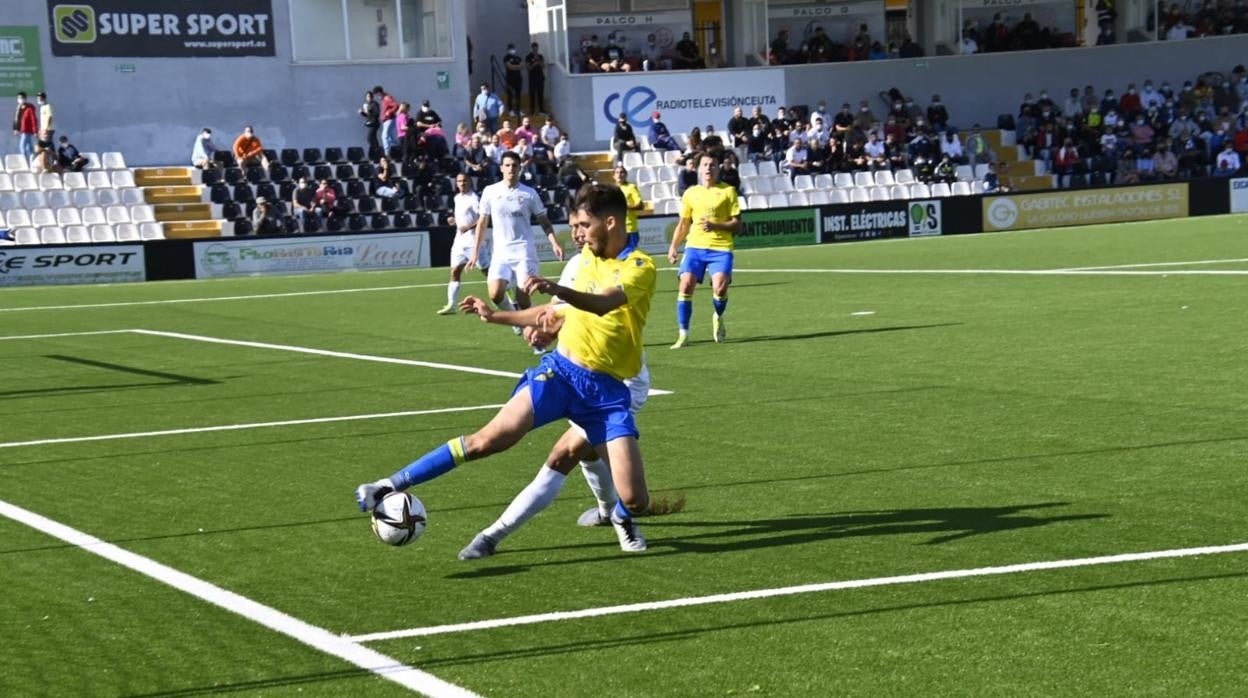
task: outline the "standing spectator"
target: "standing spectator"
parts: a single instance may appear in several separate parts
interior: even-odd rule
[[[959,45],[959,52],[964,55],[971,55],[979,52],[978,44],[973,37],[970,31],[964,30],[963,33],[962,39]]]
[[[19,137],[19,146],[22,153],[28,161],[34,156],[35,142],[39,127],[39,117],[35,106],[27,101],[27,93],[18,91],[16,111],[13,122],[13,133]]]
[[[202,169],[211,169],[216,166],[215,159],[216,147],[212,140],[212,130],[205,126],[197,137],[193,146],[191,161],[193,166]]]
[[[621,112],[618,117],[613,137],[613,147],[616,153],[615,162],[622,162],[624,152],[639,152],[640,148],[635,134],[626,114]]]
[[[394,120],[399,108],[399,104],[390,94],[386,93],[382,86],[378,85],[373,88],[374,97],[380,100],[381,140],[381,146],[383,153],[389,156],[392,149],[398,145],[396,125]]]
[[[947,109],[941,100],[940,95],[936,94],[932,98],[932,103],[927,109],[927,121],[937,130],[944,130],[948,127],[949,117]]]
[[[916,58],[925,56],[923,49],[907,32],[899,50],[900,58]]]
[[[528,74],[528,88],[530,112],[538,114],[545,114],[545,108],[544,98],[546,61],[544,57],[540,52],[538,43],[531,43],[531,49],[524,59]]]
[[[657,43],[656,35],[652,33],[647,36],[647,42],[642,49],[642,69],[647,71],[659,70],[665,68],[661,50]]]
[[[524,60],[519,56],[515,44],[508,44],[506,53],[502,60],[505,72],[506,100],[510,115],[517,116],[522,109],[521,99],[523,83]]]
[[[266,197],[262,196],[256,199],[256,205],[252,215],[252,227],[254,235],[276,235],[285,233],[284,224],[277,212],[271,205]]]
[[[416,154],[415,131],[413,127],[413,121],[410,117],[410,104],[406,102],[401,102],[394,117],[394,125],[396,142],[399,147],[399,156],[402,162],[409,162],[409,158]],[[388,151],[382,155],[388,157],[392,154]]]
[[[380,128],[380,106],[374,97],[374,93],[370,91],[365,93],[364,101],[358,112],[362,118],[364,127],[366,131],[366,144],[371,157],[371,153],[383,151],[378,136],[378,132]]]
[[[705,68],[706,65],[700,54],[697,44],[692,40],[689,32],[683,32],[682,39],[675,45],[675,58],[673,62],[673,67],[677,69],[698,69]]]
[[[39,129],[41,133],[46,131],[48,140],[51,141],[55,133],[55,118],[53,106],[48,102],[46,93],[41,91],[36,95],[39,108]]]
[[[1075,147],[1072,139],[1066,138],[1062,146],[1053,156],[1053,171],[1057,176],[1058,188],[1070,187],[1072,179],[1080,160],[1078,151]],[[1065,177],[1065,184],[1062,183]]]
[[[503,102],[492,92],[487,84],[481,83],[478,97],[474,100],[473,115],[474,120],[484,123],[487,132],[492,135],[498,128],[498,121],[503,109]]]
[[[680,147],[666,126],[661,120],[661,113],[655,110],[651,115],[651,123],[648,136],[652,147],[657,150],[665,151],[670,150],[680,150]]]
[[[89,162],[70,141],[67,136],[62,135],[59,140],[59,146],[57,151],[59,164],[65,171],[81,172]]]
[[[266,169],[269,167],[269,162],[263,151],[263,145],[259,138],[255,136],[253,126],[246,125],[243,132],[236,140],[233,145],[232,151],[239,167],[245,167],[258,164]]]
[[[319,229],[319,219],[315,204],[315,193],[306,176],[301,176],[298,181],[296,189],[292,192],[291,209],[300,224],[302,232],[313,232]]]
[[[316,214],[321,221],[337,216],[337,194],[328,179],[322,179],[319,186],[313,197]]]

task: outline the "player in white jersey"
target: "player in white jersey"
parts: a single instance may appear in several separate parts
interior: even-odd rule
[[[532,188],[520,183],[521,159],[516,153],[509,151],[501,156],[502,181],[486,186],[481,195],[475,249],[467,264],[468,268],[485,267],[481,263],[486,229],[492,227],[493,231],[492,253],[487,276],[489,297],[496,306],[510,311],[513,307],[505,292],[509,284],[514,285],[517,305],[522,309],[530,307],[531,301],[524,288],[529,278],[538,275],[539,267],[535,235],[529,219],[535,217],[546,234],[556,258],[562,261],[563,252],[540,197]]]
[[[441,315],[454,315],[457,311],[457,298],[460,287],[462,272],[476,249],[476,232],[479,215],[479,197],[472,191],[471,180],[467,175],[461,173],[455,178],[458,192],[454,198],[454,216],[447,222],[456,228],[457,234],[452,244],[450,280],[447,289],[447,305],[436,312]],[[479,266],[483,273],[488,273],[490,259],[488,243],[479,262]]]
[[[583,474],[598,503],[584,512],[577,521],[582,526],[603,526],[611,524],[610,511],[615,505],[617,497],[609,465],[598,456],[582,429],[571,421],[569,427],[554,446],[536,477],[515,497],[500,517],[476,536],[458,555],[461,560],[477,559],[494,555],[498,544],[528,520],[551,504],[560,492],[567,476],[579,463]],[[642,369],[638,375],[625,381],[631,396],[630,409],[635,415],[646,402],[650,387],[650,377],[643,353]],[[559,281],[560,286],[573,289],[581,258],[579,253],[567,260]],[[536,346],[544,346],[554,341],[554,335],[530,327],[525,330],[526,339]],[[637,537],[631,539],[617,532],[623,550],[630,552],[645,551],[645,540]],[[652,502],[650,513],[671,513],[684,505]],[[584,244],[573,227],[573,244]],[[630,235],[630,246],[637,245],[637,235]],[[551,304],[559,304],[557,297]]]

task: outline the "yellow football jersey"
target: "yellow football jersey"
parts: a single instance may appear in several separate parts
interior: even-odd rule
[[[628,209],[626,212],[626,232],[631,233],[637,233],[639,230],[638,219],[638,212],[631,207],[642,204],[643,198],[637,185],[631,182],[627,182],[619,186],[624,195]]]
[[[563,311],[565,320],[559,335],[560,349],[577,363],[592,370],[608,374],[622,380],[636,376],[641,371],[643,347],[642,335],[655,289],[657,272],[653,261],[646,253],[634,248],[622,258],[601,259],[587,251],[580,256],[580,268],[576,271],[575,290],[587,293],[599,293],[611,287],[622,288],[628,302],[601,316],[569,306]]]
[[[686,239],[686,247],[728,251],[734,250],[734,234],[726,231],[702,231],[701,222],[704,217],[715,223],[724,223],[740,215],[740,206],[736,191],[732,186],[721,182],[709,187],[697,185],[688,188],[682,195],[680,217],[691,219],[690,231]]]

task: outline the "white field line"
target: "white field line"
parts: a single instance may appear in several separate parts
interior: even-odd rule
[[[231,301],[261,299],[360,293],[427,288],[446,287],[446,282],[439,283],[415,284],[308,291],[210,297],[151,300],[147,301],[125,301],[101,303],[63,305],[35,306],[0,308],[0,313],[57,310],[69,310],[120,307]],[[464,282],[465,285],[485,282]]]
[[[1031,270],[1021,269],[881,269],[827,268],[805,269],[798,268],[748,269],[734,268],[733,275],[742,273],[827,274],[933,275],[1009,275],[1032,276],[1159,276],[1182,275],[1215,276],[1235,276],[1248,275],[1248,270],[1132,270],[1128,269],[1114,270],[1044,269]]]
[[[7,442],[0,442],[0,449],[58,444],[115,440],[211,432],[243,430],[302,425],[366,420],[475,411],[502,408],[502,403],[472,406],[341,416],[200,427],[74,437],[54,438],[25,441]]]
[[[363,643],[405,638],[445,634],[638,612],[841,590],[908,584],[944,580],[1143,561],[1148,560],[1243,552],[1248,551],[1248,543],[1189,548],[1017,564],[1001,566],[954,570],[813,584],[640,603],[520,616],[515,617],[373,633],[348,637],[351,641]]]
[[[1248,262],[1248,258],[1233,258],[1231,259],[1221,259],[1169,262],[1143,263],[1099,266],[1065,268],[1058,271],[1092,271],[1124,269],[1182,266],[1189,266]]]
[[[468,698],[476,695],[466,689],[447,682],[345,638],[247,598],[39,515],[0,500],[0,515],[26,525],[38,531],[130,569],[225,610],[236,614],[315,649],[343,660],[354,666],[432,698]]]
[[[135,331],[128,329],[120,329],[116,330],[91,331],[58,333],[13,336],[0,336],[0,341],[5,340],[19,340],[42,339],[84,336],[103,335],[129,333]]]

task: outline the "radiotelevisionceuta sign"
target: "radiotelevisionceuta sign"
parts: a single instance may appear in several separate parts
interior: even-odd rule
[[[193,244],[197,278],[229,277],[260,275],[312,273],[357,270],[378,270],[430,267],[429,232],[421,231],[385,234],[366,234],[293,238],[265,238],[223,239]]]
[[[1248,178],[1235,178],[1230,180],[1230,209],[1232,213],[1243,213],[1248,212]]]
[[[774,114],[777,107],[785,105],[784,70],[752,69],[732,72],[729,79],[713,79],[713,74],[678,72],[643,72],[619,73],[594,77],[592,89],[596,140],[611,140],[620,113],[625,113],[638,136],[647,135],[653,111],[660,112],[662,121],[673,134],[690,131],[695,127],[704,128],[709,124],[726,124],[734,107],[741,107],[748,116],[755,106],[761,106],[767,115]]]
[[[272,5],[271,0],[83,0],[76,1],[48,0],[52,55],[57,56],[161,57],[204,57],[275,56],[275,47]]]
[[[93,245],[89,246],[62,246],[46,248],[30,247],[0,249],[0,287],[63,284],[100,284],[145,281],[144,247],[137,245],[113,246]]]

